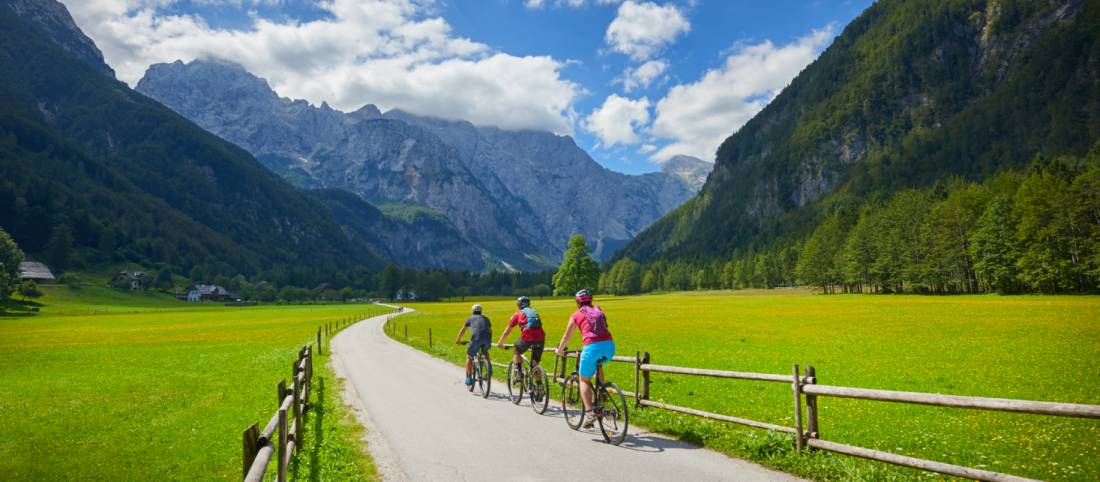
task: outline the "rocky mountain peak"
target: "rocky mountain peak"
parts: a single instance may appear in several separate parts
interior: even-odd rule
[[[350,114],[363,119],[374,119],[382,117],[382,113],[376,105],[372,104],[367,104]]]
[[[700,190],[705,183],[708,176],[714,167],[713,163],[707,162],[695,157],[683,155],[677,155],[666,161],[661,167],[661,171],[668,175],[673,176],[682,180],[695,191]]]
[[[0,4],[5,4],[9,7],[21,18],[42,30],[49,39],[68,52],[107,76],[114,78],[115,72],[105,62],[102,53],[91,39],[81,31],[64,5],[55,0],[1,0]]]

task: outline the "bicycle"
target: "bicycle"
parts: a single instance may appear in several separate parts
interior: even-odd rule
[[[593,410],[605,442],[616,446],[622,443],[626,436],[628,429],[628,420],[629,416],[625,398],[618,386],[611,382],[603,382],[597,375],[595,386],[589,385],[594,391]],[[567,425],[574,430],[579,430],[584,421],[585,413],[583,402],[580,393],[580,386],[581,380],[578,371],[580,358],[579,351],[567,351],[565,357],[572,353],[577,354],[576,369],[565,378],[562,389],[562,409]],[[601,359],[597,361],[598,368],[610,360]],[[609,392],[615,392],[615,397]]]
[[[507,386],[510,399],[516,406],[523,400],[524,390],[528,393],[532,408],[537,414],[544,414],[548,408],[549,402],[549,382],[547,374],[542,366],[533,366],[531,362],[526,356],[521,354],[521,363],[517,365],[513,359],[508,366],[508,382]],[[523,369],[527,368],[527,374]]]
[[[467,386],[469,392],[474,392],[475,388],[479,391],[479,395],[483,398],[488,398],[490,391],[492,372],[492,365],[488,358],[487,353],[489,346],[487,345],[478,350],[478,355],[474,362],[472,377],[474,383]],[[462,341],[460,345],[468,345],[469,341]]]

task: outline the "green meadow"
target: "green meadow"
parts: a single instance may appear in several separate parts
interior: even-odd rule
[[[103,287],[45,286],[39,313],[13,309],[0,314],[0,387],[0,413],[4,414],[4,436],[0,438],[0,472],[6,480],[228,480],[241,478],[241,433],[251,423],[265,424],[276,409],[275,384],[288,376],[298,348],[314,339],[319,324],[381,309],[370,305],[337,305],[228,307],[211,304],[187,304],[161,294],[134,294]],[[357,441],[360,435],[339,399],[340,382],[329,371],[327,353],[315,359],[315,393],[320,401],[307,424],[307,446],[291,472],[297,480],[373,479],[374,470]]]
[[[815,366],[820,384],[1007,398],[1100,404],[1100,392],[1089,378],[1100,350],[1100,298],[1093,296],[1003,296],[813,295],[799,291],[685,293],[597,299],[608,315],[620,356],[648,350],[655,364],[785,374],[792,374],[792,364]],[[1100,472],[1100,421],[1001,413],[831,398],[820,398],[820,429],[824,439],[940,461],[1047,480],[1086,480]],[[938,475],[827,453],[797,456],[788,437],[654,409],[632,410],[632,422],[725,452],[816,479],[847,480],[890,480],[935,479]],[[793,401],[789,385],[759,382],[654,374],[650,398],[675,404],[793,427]],[[395,319],[397,339],[402,340],[407,325],[410,344],[456,362],[462,360],[464,348],[451,344],[470,308],[468,302],[413,304],[418,311]],[[573,306],[572,300],[534,300],[543,316],[550,346],[557,344]],[[511,300],[482,301],[498,337],[515,307]],[[634,367],[615,363],[609,377],[627,389],[633,389]],[[494,360],[506,362],[509,354],[494,349]],[[429,327],[433,335],[433,348],[426,347]],[[543,364],[554,364],[549,353]]]

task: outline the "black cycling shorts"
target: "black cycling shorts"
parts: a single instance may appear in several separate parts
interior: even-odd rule
[[[514,345],[515,353],[522,354],[531,349],[531,360],[535,363],[540,363],[544,349],[545,341],[538,341],[528,342],[520,338]]]

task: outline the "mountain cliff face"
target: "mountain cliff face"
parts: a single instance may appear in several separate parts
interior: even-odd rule
[[[91,39],[86,36],[75,23],[66,8],[56,0],[4,0],[15,14],[28,23],[36,27],[38,31],[55,44],[96,70],[114,79],[114,71],[105,62],[101,52]]]
[[[214,61],[152,65],[137,87],[212,132],[250,151],[269,167],[301,187],[347,188],[373,202],[419,205],[442,214],[473,243],[508,266],[520,269],[537,269],[555,265],[569,236],[580,231],[595,243],[597,256],[606,256],[695,192],[689,180],[678,174],[657,173],[632,177],[602,168],[569,138],[535,131],[512,131],[417,116],[397,110],[383,114],[371,104],[351,114],[279,97],[265,82],[235,65]],[[709,163],[696,164],[688,178],[705,176]]]
[[[828,208],[846,200],[882,197],[903,188],[925,186],[954,175],[978,180],[1003,169],[1021,166],[1037,155],[1083,154],[1100,135],[1100,2],[1089,0],[1028,1],[944,1],[880,0],[863,13],[765,109],[723,143],[718,152],[715,169],[699,195],[646,230],[619,254],[636,260],[725,256],[737,250],[769,244],[777,239],[807,236]]]

